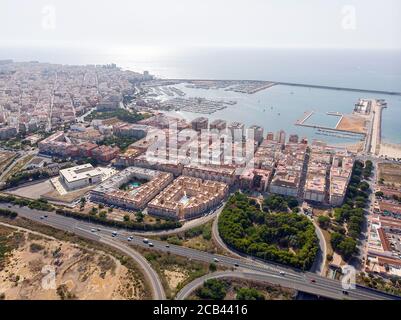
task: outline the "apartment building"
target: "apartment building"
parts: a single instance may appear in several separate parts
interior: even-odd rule
[[[212,166],[213,165],[207,166],[189,164],[184,166],[183,169],[182,174],[186,176],[194,177],[199,178],[204,180],[208,180],[222,182],[230,186],[235,184],[237,178],[236,174],[236,170],[234,167]]]
[[[133,210],[141,210],[162,190],[170,184],[173,180],[173,175],[170,173],[135,167],[128,167],[119,173],[108,179],[91,191],[90,194],[91,201],[113,205],[126,209]]]
[[[228,186],[224,183],[185,176],[180,176],[170,185],[148,204],[148,210],[149,214],[155,215],[163,218],[167,218],[177,220],[185,220],[197,218],[205,212],[214,208],[227,196],[228,190]]]
[[[120,151],[121,150],[117,147],[113,147],[104,145],[101,145],[91,151],[92,153],[92,157],[97,160],[101,162],[105,163],[109,162],[115,158],[116,158]]]
[[[350,156],[334,155],[333,161],[330,170],[330,176],[329,203],[334,206],[339,206],[343,204],[345,197],[348,185],[350,181],[352,175],[352,171],[354,163],[354,158]]]

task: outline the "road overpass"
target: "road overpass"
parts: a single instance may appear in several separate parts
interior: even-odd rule
[[[167,243],[163,241],[152,240],[154,247],[150,248],[147,244],[143,242],[143,238],[132,234],[124,230],[118,230],[118,235],[114,238],[111,236],[114,229],[102,226],[100,232],[93,233],[91,230],[100,226],[93,223],[84,222],[63,216],[57,214],[53,212],[47,213],[48,217],[44,219],[39,218],[44,214],[42,211],[1,203],[0,208],[7,208],[16,212],[22,217],[62,230],[75,233],[82,236],[107,244],[119,243],[119,247],[127,250],[134,249],[131,245],[173,254],[185,257],[191,260],[196,260],[208,263],[215,262],[225,267],[244,272],[257,274],[261,281],[267,281],[297,290],[324,297],[335,299],[378,300],[399,300],[401,298],[364,287],[358,286],[353,290],[348,290],[348,295],[343,295],[343,288],[339,281],[322,277],[310,272],[305,272],[298,269],[283,266],[272,263],[262,263],[254,261],[250,259],[237,258],[215,254],[170,244],[167,248]],[[132,242],[127,241],[127,236],[132,236]]]

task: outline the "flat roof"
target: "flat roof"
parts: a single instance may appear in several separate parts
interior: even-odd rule
[[[81,180],[90,177],[95,177],[101,175],[102,175],[102,171],[98,168],[94,168],[91,164],[85,164],[77,166],[61,170],[60,171],[60,175],[62,175],[67,182],[72,182]]]

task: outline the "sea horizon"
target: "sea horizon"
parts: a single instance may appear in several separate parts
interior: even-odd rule
[[[138,72],[148,71],[157,77],[164,78],[227,80],[257,80],[299,83],[337,87],[401,92],[401,50],[369,49],[306,49],[238,47],[200,47],[177,50],[154,52],[142,49],[98,51],[55,48],[32,48],[25,50],[16,47],[0,50],[0,59],[12,59],[17,62],[32,61],[72,65],[105,64],[114,63],[123,69]],[[308,109],[317,109],[323,112],[334,110],[339,110],[345,113],[352,113],[354,103],[360,98],[384,98],[388,103],[388,107],[383,112],[383,122],[382,137],[384,142],[401,144],[401,137],[398,131],[398,121],[401,117],[401,97],[381,94],[339,91],[320,89],[298,88],[286,89],[283,85],[281,89],[268,88],[253,98],[254,102],[240,103],[234,108],[229,108],[210,117],[214,119],[217,115],[232,120],[240,120],[244,118],[251,124],[259,124],[268,129],[271,122],[274,128],[279,122],[283,126],[292,124],[287,132],[308,132],[292,126],[296,118]],[[255,99],[261,99],[263,105],[273,105],[278,109],[291,111],[291,121],[267,121],[265,123],[258,117],[265,116]],[[251,107],[258,116],[250,117],[242,110],[241,106]],[[300,91],[295,96],[279,94],[280,91]],[[181,113],[175,114],[191,119],[200,114]],[[206,92],[198,90],[200,97]]]

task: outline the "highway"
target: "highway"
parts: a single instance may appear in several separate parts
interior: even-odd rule
[[[231,271],[226,271],[224,272],[216,272],[208,274],[196,279],[187,285],[178,292],[175,299],[178,300],[184,300],[188,298],[194,291],[203,285],[204,281],[211,279],[236,278],[246,280],[250,280],[272,284],[280,285],[284,287],[292,288],[292,280],[286,278],[279,275],[274,275],[268,276],[265,274],[257,272],[249,273],[251,272]],[[307,291],[309,284],[303,284],[299,283],[298,287],[300,291]],[[339,299],[343,299],[346,297],[341,293],[336,297]],[[320,295],[324,297],[324,290],[322,290]]]
[[[216,208],[208,212],[201,217],[196,219],[185,222],[181,227],[174,229],[165,230],[151,231],[133,231],[134,234],[144,236],[159,236],[166,235],[175,234],[186,231],[193,228],[200,226],[210,221],[216,217],[223,209],[226,202],[225,201],[222,203]]]
[[[151,287],[153,298],[157,300],[165,300],[166,298],[163,286],[157,273],[151,266],[144,257],[131,247],[124,244],[119,241],[117,241],[111,237],[111,232],[107,232],[106,234],[102,235],[91,232],[91,229],[88,230],[88,225],[84,226],[76,220],[70,218],[64,219],[58,219],[63,217],[55,214],[31,209],[25,207],[11,206],[0,202],[0,208],[9,209],[18,212],[19,216],[24,217],[29,219],[64,231],[71,232],[77,235],[109,246],[120,251],[134,260],[139,265],[148,281],[148,282]],[[44,215],[48,215],[48,218],[43,219],[39,218]],[[97,224],[90,227],[95,228],[99,227]]]
[[[154,246],[151,247],[143,241],[142,237],[134,235],[123,230],[118,230],[118,234],[115,238],[110,237],[115,229],[97,225],[92,223],[84,222],[52,213],[38,211],[24,207],[20,207],[1,203],[0,208],[8,208],[16,212],[22,217],[51,226],[58,229],[75,233],[81,236],[113,246],[121,250],[123,248],[129,254],[133,249],[130,244],[152,250],[156,250],[185,257],[191,260],[196,260],[208,263],[215,262],[215,263],[238,271],[257,274],[260,280],[276,283],[291,288],[320,296],[336,299],[378,300],[387,299],[401,299],[398,297],[393,296],[367,288],[358,286],[355,290],[349,289],[347,295],[343,294],[343,290],[340,282],[336,280],[330,279],[308,272],[304,272],[300,270],[271,263],[259,263],[250,259],[236,258],[213,254],[197,250],[174,245],[169,245],[164,241],[151,240]],[[158,299],[162,298],[160,292],[162,288],[155,273],[145,269],[149,278],[153,279],[151,282],[155,295]],[[99,226],[101,231],[91,232]],[[132,236],[132,241],[127,241],[127,236]],[[49,217],[40,219],[45,213]]]

